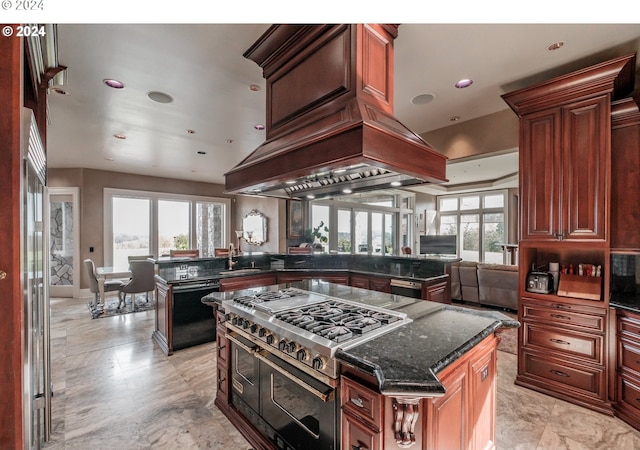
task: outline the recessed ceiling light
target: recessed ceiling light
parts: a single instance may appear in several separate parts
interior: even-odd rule
[[[250,86],[249,84],[249,90],[256,92],[261,90],[261,88],[260,86],[255,84],[251,84]]]
[[[62,95],[69,95],[68,92],[60,88],[55,88],[51,89],[56,93]]]
[[[206,152],[204,151],[197,151],[197,154],[202,155],[206,155]]]
[[[458,88],[465,88],[473,84],[473,80],[469,79],[462,79],[455,83],[455,87]]]
[[[103,83],[109,87],[116,89],[123,89],[125,85],[121,82],[117,80],[113,79],[105,79],[104,78]]]
[[[116,139],[125,140],[127,137],[125,135],[121,134],[115,134],[113,135]]]
[[[394,181],[390,183],[390,185],[396,187],[401,186],[401,182],[399,181]]]
[[[436,99],[436,95],[432,93],[427,93],[425,94],[421,94],[416,96],[411,99],[411,103],[415,104],[416,105],[421,105],[429,103]]]
[[[256,130],[264,130],[265,128],[265,126],[261,124],[255,124],[254,127]]]
[[[164,104],[171,103],[173,102],[173,98],[169,95],[168,94],[156,91],[151,91],[147,93],[148,98],[158,103],[162,103]]]
[[[557,50],[563,47],[564,43],[563,41],[559,41],[552,44],[547,47],[548,50],[551,51]]]
[[[455,122],[459,120],[460,120],[461,117],[459,116],[451,116],[449,120],[453,122]]]
[[[114,161],[115,159],[111,157],[105,157],[104,159],[108,161]]]
[[[196,131],[192,129],[188,129],[187,128],[186,133],[192,135],[196,133]]]
[[[235,141],[232,139],[226,139],[225,142],[229,144],[233,143]]]

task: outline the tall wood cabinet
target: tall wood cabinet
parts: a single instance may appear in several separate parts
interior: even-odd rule
[[[635,54],[618,58],[504,95],[504,99],[520,118],[520,188],[519,304],[518,369],[517,384],[599,411],[612,414],[609,377],[612,369],[612,352],[608,304],[611,197],[612,101],[630,93],[633,87],[635,64]],[[556,292],[545,294],[527,291],[527,274],[534,269],[548,270],[549,262],[557,262],[568,267],[572,264],[577,275],[579,264],[591,264],[602,267],[599,296],[595,299],[582,295],[579,287],[561,295]]]

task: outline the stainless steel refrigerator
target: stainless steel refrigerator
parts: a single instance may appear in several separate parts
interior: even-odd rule
[[[50,440],[51,428],[51,399],[52,395],[50,359],[50,317],[48,287],[48,266],[47,225],[45,211],[46,171],[46,157],[33,114],[30,109],[24,107],[22,121],[22,150],[24,169],[22,190],[23,194],[22,209],[22,270],[24,329],[23,362],[23,424],[25,448],[40,449],[44,442]]]

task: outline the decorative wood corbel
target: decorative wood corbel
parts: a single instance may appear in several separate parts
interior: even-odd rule
[[[415,428],[419,415],[419,398],[410,398],[402,397],[393,399],[393,409],[394,419],[393,423],[394,431],[394,437],[399,448],[408,448],[415,444]]]

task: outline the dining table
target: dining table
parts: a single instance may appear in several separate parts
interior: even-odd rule
[[[127,268],[107,266],[102,267],[96,267],[96,274],[98,282],[99,290],[99,305],[94,305],[97,307],[104,308],[104,286],[106,281],[110,279],[123,279],[130,278],[132,275],[131,269]]]

